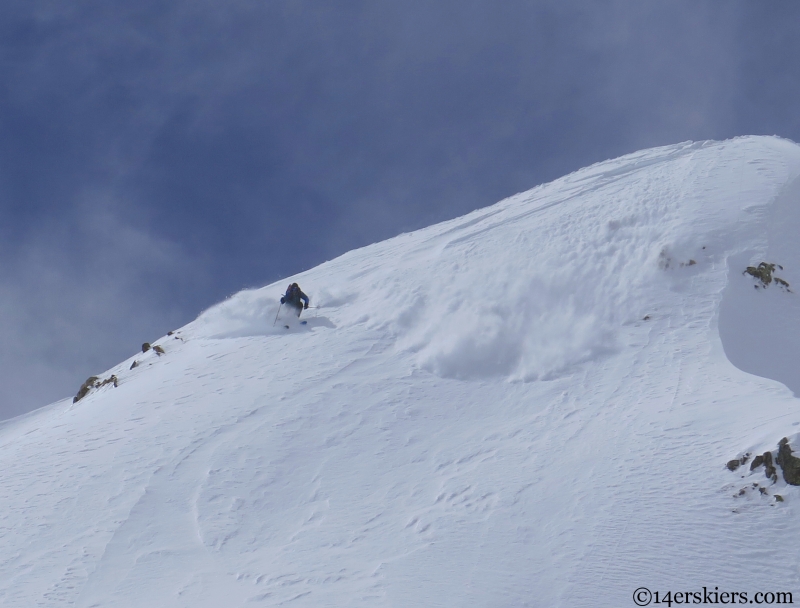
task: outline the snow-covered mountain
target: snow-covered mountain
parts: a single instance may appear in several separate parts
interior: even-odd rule
[[[777,138],[751,137],[731,141],[677,144],[603,162],[460,218],[361,249],[276,284],[239,293],[155,344],[165,351],[139,353],[100,375],[86,396],[73,404],[73,397],[0,425],[0,600],[2,606],[246,606],[570,606],[629,606],[636,588],[680,592],[792,592],[800,603],[800,488],[766,478],[764,466],[727,469],[728,460],[775,450],[781,437],[800,450],[800,372],[800,199],[800,146]],[[278,309],[278,298],[292,280],[313,297],[305,326]],[[774,262],[769,287],[744,269]]]

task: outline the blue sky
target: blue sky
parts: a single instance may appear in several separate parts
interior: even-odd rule
[[[139,346],[193,319],[202,310],[241,288],[266,284],[311,267],[352,249],[465,213],[597,161],[644,148],[687,140],[721,139],[748,134],[777,134],[800,142],[798,113],[800,4],[795,2],[641,1],[555,2],[386,1],[294,2],[117,1],[35,2],[8,0],[0,10],[0,419],[75,393],[84,379],[135,353]]]

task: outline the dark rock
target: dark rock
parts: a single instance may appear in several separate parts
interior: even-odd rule
[[[651,318],[650,315],[645,315],[643,318],[643,320],[647,321],[648,320]]]
[[[765,476],[775,481],[777,480],[777,476],[776,469],[773,463],[773,458],[771,452],[768,451],[763,454],[765,470]]]
[[[77,394],[73,399],[73,403],[75,403],[87,395],[92,388],[98,388],[112,383],[116,388],[118,385],[118,380],[115,375],[111,375],[109,378],[99,381],[99,378],[95,376],[88,378],[83,384]]]
[[[781,467],[784,478],[789,485],[800,485],[800,459],[792,455],[792,450],[788,442],[788,438],[783,438],[779,443],[778,455],[776,459],[777,464]]]
[[[735,471],[739,467],[741,463],[738,459],[735,459],[728,461],[727,465],[726,463],[727,468],[731,471]]]
[[[776,502],[784,502],[784,500],[782,496],[777,494],[775,495],[774,495]]]
[[[751,464],[750,469],[752,471],[764,464],[764,457],[761,455],[757,455],[753,460]]]
[[[129,369],[131,370],[135,368],[139,365],[138,362],[139,361],[134,360]]]
[[[96,376],[91,376],[85,381],[74,398],[72,399],[74,404],[87,395],[91,388],[94,388],[98,379]]]
[[[150,344],[145,342],[145,343],[142,344],[142,351],[143,353],[148,351],[149,349],[150,351],[151,346]]]
[[[746,453],[739,459],[741,465],[745,465],[748,461],[751,454],[750,453]]]
[[[773,279],[772,274],[775,269],[775,264],[762,262],[756,267],[748,266],[743,274],[748,274],[760,280],[765,287],[771,283]]]
[[[764,288],[768,287],[773,281],[786,291],[791,292],[789,283],[783,279],[773,276],[777,264],[762,262],[756,267],[748,266],[742,274],[749,274],[759,280]],[[783,270],[783,266],[777,265],[780,270]],[[759,284],[754,286],[758,288]]]
[[[774,277],[774,281],[784,289],[789,292],[791,292],[791,290],[788,282],[780,278],[776,277]]]
[[[160,356],[166,353],[165,352],[163,348],[161,346],[157,345],[155,346],[153,346],[153,351],[159,356]]]
[[[99,383],[96,384],[96,387],[101,387],[111,383],[113,383],[114,387],[118,387],[118,381],[117,376],[113,375]]]
[[[168,331],[167,336],[172,336],[174,332],[172,331]]]
[[[768,493],[766,488],[762,487],[759,487],[759,490],[762,495],[766,495]]]

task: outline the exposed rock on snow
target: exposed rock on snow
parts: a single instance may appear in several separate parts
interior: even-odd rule
[[[776,462],[781,468],[785,481],[791,485],[800,485],[800,459],[792,455],[792,450],[789,444],[788,438],[784,437],[779,443],[779,447]]]
[[[732,471],[738,470],[739,466],[745,465],[748,462],[750,454],[748,453],[739,458],[730,460],[726,465],[729,470]]]
[[[98,377],[94,376],[90,376],[82,385],[76,395],[73,399],[74,404],[87,395],[89,391],[94,387],[96,382],[98,381]]]
[[[748,274],[758,279],[764,288],[768,287],[772,283],[773,279],[779,286],[787,291],[791,292],[788,282],[781,278],[773,276],[776,266],[774,263],[761,262],[757,267],[749,266],[746,269],[742,274]],[[783,270],[783,266],[777,264],[777,267]],[[759,284],[754,286],[758,288]]]
[[[765,476],[775,482],[777,481],[777,472],[775,467],[773,463],[773,456],[771,452],[768,451],[763,454],[764,465],[765,469]]]
[[[783,478],[788,485],[800,485],[800,458],[793,456],[788,437],[785,437],[779,441],[777,455],[773,457],[773,452],[767,451],[760,455],[757,455],[753,460],[750,467],[750,471],[754,471],[763,465],[765,468],[765,476],[774,482],[778,481],[777,471],[774,464],[777,464],[781,469]],[[747,455],[741,459],[735,459],[728,462],[726,466],[731,471],[737,470],[739,466],[745,464]]]
[[[84,397],[94,388],[99,388],[107,385],[108,384],[113,384],[114,388],[118,386],[118,380],[116,375],[111,375],[111,376],[101,381],[95,376],[88,378],[83,384],[76,395],[73,399],[73,403],[76,403]]]

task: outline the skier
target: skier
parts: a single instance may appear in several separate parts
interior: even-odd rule
[[[307,295],[302,292],[297,283],[292,283],[287,289],[285,295],[280,300],[281,304],[285,304],[296,309],[297,318],[299,317],[303,309],[307,309],[309,305],[309,299]]]

